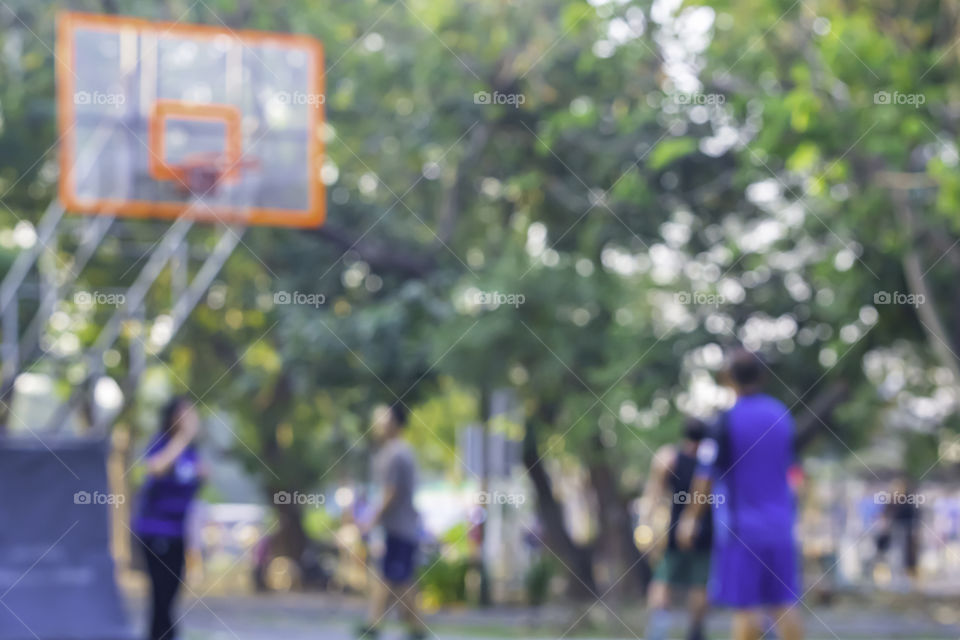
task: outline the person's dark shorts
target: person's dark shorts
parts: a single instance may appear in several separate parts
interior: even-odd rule
[[[399,584],[410,582],[413,577],[415,568],[417,546],[416,542],[412,542],[388,533],[386,537],[384,555],[382,561],[382,572],[385,579],[390,583]]]
[[[710,569],[710,551],[704,551],[667,549],[656,569],[653,577],[654,581],[665,583],[672,587],[695,588],[705,588],[708,582]]]

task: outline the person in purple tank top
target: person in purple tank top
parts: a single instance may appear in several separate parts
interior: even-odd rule
[[[149,640],[176,640],[176,627],[170,612],[182,581],[185,555],[184,525],[187,514],[205,474],[195,444],[200,426],[199,418],[191,400],[178,396],[169,401],[163,410],[160,429],[148,447],[145,456],[147,478],[140,492],[137,512],[132,527],[144,554],[151,585],[151,608]]]
[[[692,492],[714,493],[714,526],[712,562],[708,589],[712,604],[733,608],[732,633],[733,640],[752,640],[760,638],[764,630],[762,614],[771,611],[783,640],[800,640],[803,636],[802,624],[796,607],[800,599],[797,546],[794,534],[795,501],[789,477],[794,461],[794,423],[789,410],[782,402],[762,392],[765,366],[756,354],[740,349],[731,354],[726,371],[726,381],[738,394],[734,406],[719,417],[711,437],[703,440],[698,449],[698,464]],[[705,507],[703,502],[693,502],[688,506],[677,525],[677,542],[688,547],[693,543],[697,519]]]

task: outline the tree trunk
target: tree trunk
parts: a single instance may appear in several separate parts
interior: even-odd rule
[[[795,448],[798,453],[808,446],[830,421],[832,411],[846,399],[849,392],[849,386],[846,381],[840,380],[821,392],[811,401],[805,404],[807,408],[796,417]]]
[[[894,201],[899,218],[910,241],[902,260],[905,279],[911,293],[918,297],[920,303],[915,305],[916,312],[921,325],[928,337],[928,343],[943,365],[951,371],[955,379],[960,379],[960,366],[948,332],[938,312],[938,303],[931,288],[927,284],[925,276],[928,269],[924,269],[916,245],[917,237],[914,212],[906,195],[897,193]]]
[[[489,448],[490,438],[491,404],[491,391],[485,387],[481,389],[482,439],[481,491],[483,495],[489,495],[489,482],[491,459]],[[487,518],[479,523],[479,556],[477,566],[480,578],[479,603],[481,607],[489,607],[492,603],[490,577],[486,564],[488,543],[487,538]]]
[[[544,534],[544,543],[548,548],[560,561],[563,569],[569,576],[567,591],[568,596],[575,599],[596,599],[597,595],[593,569],[592,549],[577,544],[572,540],[565,526],[562,507],[553,494],[552,483],[540,457],[534,426],[528,422],[525,428],[523,444],[523,460],[536,493],[537,501],[537,511]]]
[[[306,550],[308,539],[302,525],[302,514],[300,505],[291,503],[279,504],[275,500],[274,509],[279,523],[270,539],[270,551],[272,556],[281,556],[288,557],[299,566]]]
[[[598,503],[601,532],[598,548],[606,550],[605,559],[609,572],[604,589],[617,600],[640,597],[644,591],[649,573],[649,568],[633,541],[633,529],[627,501],[621,495],[616,476],[608,464],[602,445],[596,437],[595,442],[596,449],[594,461],[589,465],[589,476]]]
[[[272,556],[285,556],[301,566],[308,543],[308,538],[302,524],[302,511],[301,506],[292,502],[293,493],[302,487],[290,486],[290,478],[281,479],[273,478],[269,484],[270,498],[273,503],[278,522],[270,537],[270,551]],[[281,374],[275,384],[270,397],[261,413],[266,422],[264,432],[267,436],[263,446],[265,460],[271,469],[284,469],[284,452],[277,439],[277,427],[282,423],[287,407],[291,406],[292,387],[287,374]],[[278,493],[288,495],[292,500],[276,500]]]

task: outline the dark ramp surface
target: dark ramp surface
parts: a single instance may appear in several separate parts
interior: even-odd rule
[[[115,508],[108,494],[105,462],[106,444],[103,440],[72,440],[68,442],[0,441],[0,619],[0,640],[129,640],[132,635],[114,578],[114,566],[109,552],[108,510]]]

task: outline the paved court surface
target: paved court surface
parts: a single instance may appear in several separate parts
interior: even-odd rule
[[[315,595],[296,594],[273,597],[210,597],[200,600],[185,598],[181,607],[184,640],[350,640],[353,626],[361,614],[360,602]],[[467,610],[438,613],[427,618],[427,623],[438,638],[456,640],[501,640],[505,638],[528,638],[542,640],[553,638],[638,640],[642,638],[643,624],[637,610],[619,611],[616,618],[601,605],[596,605],[580,625],[565,633],[586,608],[552,607],[538,612],[497,608],[490,611]],[[960,623],[946,624],[936,618],[949,620],[952,607],[947,604],[907,611],[879,603],[870,607],[849,604],[828,608],[816,607],[806,612],[808,637],[813,640],[960,639]],[[710,636],[717,639],[727,637],[728,616],[718,611],[710,620]],[[383,635],[385,640],[401,640],[404,634],[397,625],[389,625]],[[602,619],[602,632],[582,623],[590,618]],[[672,637],[683,638],[683,629],[677,626]],[[135,618],[142,619],[142,611],[135,611]]]

